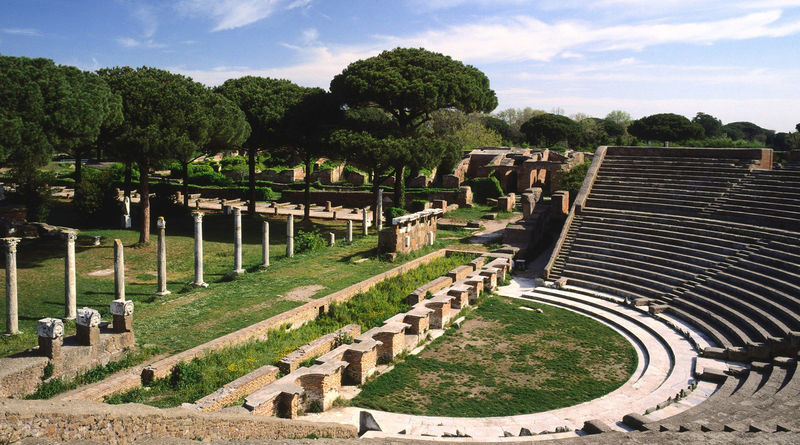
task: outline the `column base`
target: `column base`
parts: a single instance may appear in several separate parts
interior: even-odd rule
[[[264,264],[259,265],[259,269],[266,269],[271,265],[268,263]]]
[[[4,337],[8,337],[15,336],[22,334],[22,331],[16,331],[12,332],[6,332],[2,334]]]
[[[243,269],[234,269],[233,271],[232,269],[230,273],[234,275],[241,275],[245,273],[245,270]]]
[[[153,295],[158,296],[163,296],[170,295],[171,293],[171,291],[167,290],[163,291],[158,291],[153,294]]]
[[[205,288],[209,286],[209,284],[204,282],[196,283],[198,282],[192,282],[188,284],[193,287],[201,287]]]

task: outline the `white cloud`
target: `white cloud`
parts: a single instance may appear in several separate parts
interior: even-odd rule
[[[290,2],[286,0],[181,0],[177,6],[178,10],[188,15],[199,15],[211,17],[216,23],[212,31],[230,30],[252,24],[270,16],[276,11],[282,9],[292,9],[305,7],[310,4],[310,0],[296,0]]]
[[[16,35],[21,35],[25,36],[38,37],[42,36],[42,34],[39,30],[32,28],[3,28],[2,31],[7,34]]]
[[[120,37],[116,39],[117,43],[126,48],[142,47],[154,49],[161,49],[166,47],[166,45],[161,43],[156,42],[151,39],[143,40],[139,40],[129,37]]]
[[[306,45],[310,45],[316,42],[319,36],[318,30],[314,28],[310,28],[302,31],[301,38],[300,40]]]
[[[146,38],[151,38],[155,33],[158,27],[158,20],[154,11],[150,6],[143,4],[139,4],[133,12],[133,16],[142,26],[142,36]]]
[[[729,19],[683,23],[665,23],[661,24],[643,23],[625,25],[597,26],[583,21],[560,21],[549,24],[530,16],[524,16],[451,26],[444,29],[432,30],[411,37],[381,36],[384,46],[424,47],[430,50],[442,52],[462,60],[483,62],[534,61],[548,61],[564,53],[571,54],[582,51],[641,50],[647,47],[671,43],[696,44],[710,44],[723,41],[742,40],[763,37],[779,37],[797,34],[800,30],[800,21],[780,22],[781,10],[773,10],[753,13]]]

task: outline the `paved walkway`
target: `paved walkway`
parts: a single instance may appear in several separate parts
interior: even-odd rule
[[[625,430],[624,425],[616,423],[626,414],[633,412],[641,413],[674,396],[693,382],[692,372],[696,354],[690,343],[674,330],[654,317],[613,300],[607,295],[595,295],[590,291],[543,289],[535,289],[532,278],[514,277],[510,285],[499,288],[499,293],[512,298],[534,299],[539,302],[563,307],[592,317],[610,326],[631,340],[639,357],[638,367],[627,383],[610,394],[578,405],[541,413],[502,417],[472,418],[417,416],[363,409],[355,407],[335,408],[324,413],[309,415],[305,419],[358,425],[361,410],[369,412],[381,428],[382,432],[369,432],[366,437],[408,438],[413,437],[440,438],[445,434],[468,434],[474,440],[497,440],[509,434],[518,436],[522,427],[535,433],[565,426],[574,431],[559,436],[575,436],[586,420],[601,419],[616,429]],[[662,411],[673,415],[701,402],[716,390],[717,386],[700,382],[698,388],[688,397]],[[660,417],[657,411],[650,416]]]

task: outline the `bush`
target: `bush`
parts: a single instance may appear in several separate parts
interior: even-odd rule
[[[12,202],[20,203],[25,205],[27,209],[27,221],[40,221],[44,222],[49,214],[53,202],[50,186],[56,179],[55,175],[51,172],[41,171],[34,167],[27,166],[20,168],[15,168],[11,173],[12,181],[18,185],[15,194],[10,197]]]
[[[111,215],[118,215],[119,206],[116,197],[115,182],[113,178],[114,172],[108,170],[102,171],[91,169],[86,169],[80,182],[75,185],[75,193],[73,204],[79,215],[85,218],[94,218],[99,215],[103,215],[107,218]]]
[[[474,178],[465,182],[465,184],[471,187],[475,201],[484,202],[488,199],[503,196],[503,191],[497,178],[493,176],[482,178]]]
[[[307,231],[299,230],[295,235],[294,243],[295,251],[298,253],[314,251],[325,247],[326,242],[319,230],[315,228],[313,231]]]
[[[233,181],[221,173],[214,172],[209,166],[206,171],[201,171],[193,175],[190,174],[190,185],[211,186],[209,185],[218,186],[227,186],[232,185]]]
[[[109,172],[110,177],[112,181],[117,182],[123,182],[125,177],[125,164],[117,162],[110,165],[105,171]],[[134,163],[131,168],[131,182],[138,182],[140,178],[140,173],[138,168],[136,164]]]
[[[574,200],[581,187],[589,167],[591,161],[587,161],[582,164],[575,167],[565,174],[562,181],[562,189],[567,190],[569,193],[570,203]]]
[[[384,216],[389,222],[393,219],[404,215],[408,212],[405,209],[397,207],[387,207],[384,213]]]
[[[173,367],[170,377],[170,383],[173,388],[181,389],[190,387],[198,383],[202,380],[199,368],[199,361],[195,359],[188,363],[181,361]]]
[[[411,202],[410,205],[411,212],[418,212],[424,210],[426,205],[428,201],[423,199],[416,199]]]

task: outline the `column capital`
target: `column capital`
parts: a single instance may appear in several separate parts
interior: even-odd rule
[[[159,216],[157,220],[157,228],[162,229],[164,229],[166,225],[165,220],[163,216]]]
[[[192,213],[192,217],[193,217],[195,222],[201,222],[204,215],[204,212],[198,211],[193,211]]]
[[[233,211],[234,216],[237,216],[241,215],[241,209],[238,207],[233,207],[232,211]]]
[[[6,247],[11,251],[16,251],[16,247],[19,242],[21,241],[21,238],[17,237],[7,237],[3,238],[0,238]]]
[[[75,241],[77,238],[77,233],[74,231],[70,230],[66,230],[62,232],[65,237],[66,241]]]

